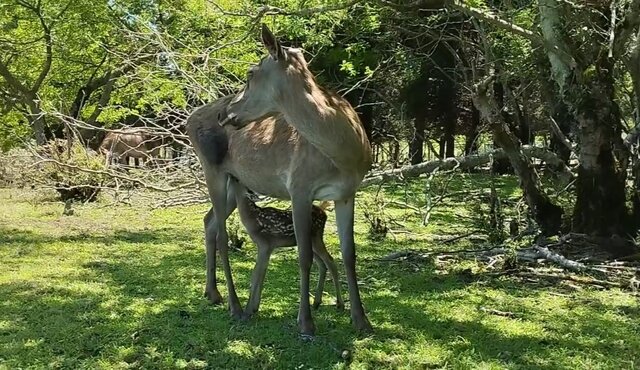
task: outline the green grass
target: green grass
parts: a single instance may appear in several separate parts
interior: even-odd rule
[[[447,246],[434,240],[435,235],[461,235],[474,226],[472,204],[478,196],[447,197],[434,211],[429,226],[422,227],[414,211],[389,206],[385,212],[398,221],[391,228],[411,230],[416,234],[397,233],[377,243],[367,239],[367,227],[359,207],[356,227],[363,300],[376,334],[359,338],[350,326],[348,311],[338,313],[333,306],[331,283],[327,285],[325,304],[314,315],[318,339],[309,343],[298,338],[296,323],[298,292],[297,255],[291,250],[274,253],[268,274],[260,314],[249,322],[233,322],[224,307],[209,305],[202,296],[204,283],[204,257],[202,219],[206,205],[157,210],[104,203],[75,206],[74,216],[62,216],[63,205],[32,192],[0,189],[0,368],[286,368],[438,368],[625,369],[640,368],[640,308],[637,297],[623,291],[571,290],[567,287],[526,284],[504,277],[471,277],[463,269],[480,270],[477,263],[467,262],[442,267],[432,261],[395,263],[377,260],[390,252],[408,248],[427,251],[474,247],[467,239]],[[256,254],[253,245],[232,253],[234,277],[241,300],[247,302],[248,278]],[[380,189],[385,198],[416,204],[424,201],[420,181],[407,186],[392,184]],[[479,189],[489,181],[479,176],[459,175],[449,186],[449,192]],[[513,179],[500,177],[498,184],[505,199],[516,201],[520,194]],[[340,261],[334,225],[330,217],[326,237],[329,248]],[[478,309],[482,306],[515,313],[515,319],[488,314]],[[360,195],[358,205],[371,204],[376,188]],[[341,357],[345,349],[351,356]],[[222,279],[220,289],[226,295]]]

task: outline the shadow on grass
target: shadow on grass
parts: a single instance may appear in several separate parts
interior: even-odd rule
[[[95,243],[105,245],[110,245],[118,243],[145,244],[173,243],[193,240],[193,233],[188,230],[182,230],[175,228],[157,228],[146,230],[116,230],[110,233],[100,234],[77,233],[73,235],[57,236],[50,236],[28,230],[0,226],[0,246],[17,245],[25,245],[36,247],[58,242],[69,243],[77,242],[90,243]]]
[[[230,319],[225,307],[209,305],[202,296],[204,281],[204,255],[201,245],[181,250],[176,248],[159,255],[153,248],[129,249],[115,258],[106,255],[78,266],[79,275],[70,276],[64,284],[59,281],[26,283],[18,281],[0,284],[0,348],[0,360],[9,361],[9,366],[93,367],[106,358],[109,362],[144,368],[175,367],[182,363],[219,368],[295,367],[301,364],[318,368],[334,367],[344,361],[340,356],[341,350],[358,348],[357,337],[349,325],[349,312],[339,313],[326,305],[314,314],[320,340],[312,343],[302,342],[297,335],[296,316],[298,304],[296,252],[292,250],[273,258],[267,277],[260,314],[250,322],[237,322]],[[376,329],[374,347],[389,355],[360,359],[372,367],[398,367],[394,344],[399,339],[411,354],[426,342],[438,347],[445,355],[437,359],[426,358],[417,366],[440,367],[454,363],[463,367],[484,361],[492,361],[513,367],[553,369],[572,368],[571,355],[588,353],[596,359],[607,359],[612,356],[631,356],[638,343],[634,336],[638,325],[622,324],[610,316],[606,304],[572,311],[570,315],[541,312],[512,304],[523,315],[518,318],[495,318],[475,312],[459,315],[456,311],[486,303],[469,289],[489,290],[515,298],[538,299],[542,293],[538,288],[498,279],[483,280],[483,286],[463,272],[440,274],[431,261],[423,261],[417,269],[410,264],[385,264],[364,260],[359,269],[365,306]],[[40,243],[81,241],[168,244],[181,238],[191,240],[192,235],[172,229],[157,229],[143,232],[117,232],[106,236],[50,238],[26,232],[1,233],[3,240],[13,243]],[[253,258],[243,252],[232,255],[236,286],[245,304]],[[528,333],[523,330],[504,330],[499,326],[528,324],[543,328],[544,334]]]

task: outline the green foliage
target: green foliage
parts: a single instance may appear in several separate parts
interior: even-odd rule
[[[22,145],[30,140],[31,131],[29,126],[23,123],[23,117],[15,111],[11,111],[6,114],[0,114],[0,152],[6,152],[11,149]]]
[[[108,182],[109,177],[103,173],[106,164],[104,156],[89,151],[76,141],[69,150],[65,141],[58,140],[48,144],[44,149],[44,156],[50,159],[38,166],[39,174],[32,179],[41,185],[53,188],[57,190],[62,200],[95,201],[103,185]]]

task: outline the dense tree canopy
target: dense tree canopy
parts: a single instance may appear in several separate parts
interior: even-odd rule
[[[178,127],[193,108],[236,90],[242,85],[247,66],[257,61],[263,53],[258,42],[257,25],[266,21],[286,44],[303,48],[317,79],[345,95],[357,109],[370,135],[378,161],[421,163],[428,151],[439,157],[473,153],[482,144],[495,144],[509,153],[501,171],[511,169],[519,176],[531,212],[542,228],[553,234],[563,228],[606,235],[634,235],[640,225],[640,176],[637,155],[638,125],[640,121],[640,0],[571,2],[562,0],[516,1],[473,0],[365,1],[280,0],[264,5],[257,1],[151,0],[68,1],[7,0],[0,7],[0,144],[4,149],[71,135],[69,130],[90,146],[99,141],[101,131],[91,129],[137,125],[145,120]],[[521,144],[544,143],[566,163],[576,167],[577,181],[571,185],[573,206],[566,217],[541,183],[531,161],[522,154]],[[465,136],[464,149],[457,151],[457,136]]]

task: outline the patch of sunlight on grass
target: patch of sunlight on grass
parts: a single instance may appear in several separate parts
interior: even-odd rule
[[[226,304],[212,307],[203,297],[205,266],[202,218],[209,207],[205,205],[151,210],[145,205],[124,206],[76,205],[74,217],[62,216],[63,203],[44,200],[29,191],[0,189],[0,368],[94,368],[98,369],[161,368],[304,368],[363,369],[394,368],[513,369],[638,368],[640,306],[637,298],[622,290],[595,291],[590,289],[568,292],[560,287],[539,287],[500,277],[478,282],[468,276],[482,270],[476,262],[467,261],[440,268],[430,261],[392,263],[379,261],[382,256],[401,250],[444,251],[479,247],[468,240],[440,244],[434,236],[462,235],[474,229],[474,199],[467,197],[468,190],[488,191],[488,178],[478,175],[459,174],[452,180],[446,192],[459,195],[444,198],[432,213],[429,226],[423,227],[419,213],[389,203],[385,211],[396,219],[395,229],[408,230],[377,241],[370,241],[362,207],[376,197],[372,190],[360,191],[355,226],[358,251],[358,273],[363,302],[376,334],[360,338],[351,327],[349,310],[336,311],[333,283],[326,281],[323,305],[313,313],[318,335],[313,342],[302,341],[297,334],[296,318],[299,300],[297,254],[294,249],[274,252],[265,281],[260,312],[248,323],[231,320],[226,308],[227,290],[221,267],[218,271],[218,284]],[[229,252],[235,283],[242,305],[246,303],[257,248],[249,242],[243,250]],[[424,178],[413,182],[388,184],[381,188],[380,198],[424,206]],[[326,227],[326,244],[340,267],[343,298],[348,299],[333,211]],[[513,177],[498,177],[495,182],[502,197],[515,204],[521,194]],[[480,306],[513,313],[513,317],[496,316],[481,310]],[[437,196],[442,189],[443,179],[434,179],[432,189]],[[318,273],[314,266],[311,278],[314,289]]]

